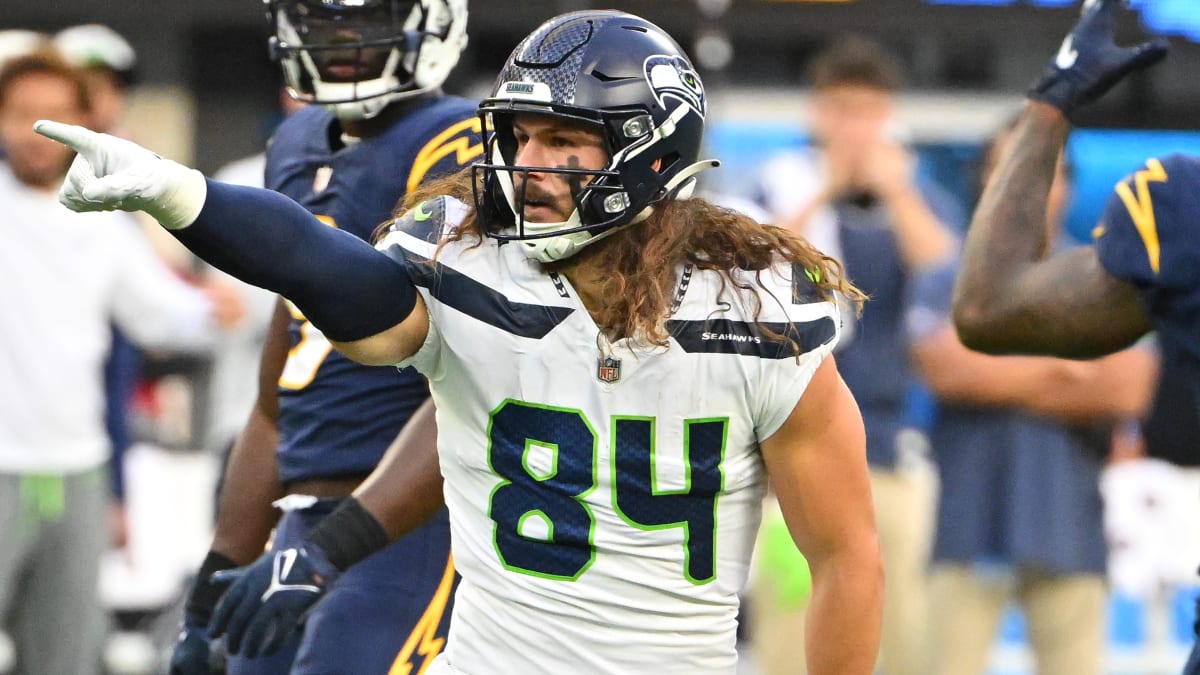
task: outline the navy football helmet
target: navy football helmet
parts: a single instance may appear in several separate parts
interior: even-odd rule
[[[441,86],[457,61],[466,43],[467,0],[265,0],[269,22],[274,33],[270,41],[272,57],[280,62],[291,95],[298,100],[326,106],[340,119],[363,119],[373,117],[394,100],[414,96]]]
[[[519,241],[529,257],[545,262],[567,258],[579,249],[628,225],[645,219],[659,201],[690,196],[698,171],[718,165],[714,160],[698,162],[706,109],[705,92],[692,64],[677,43],[659,27],[635,15],[614,11],[584,11],[561,15],[542,24],[513,51],[496,81],[491,97],[482,102],[479,110],[486,128],[494,130],[488,141],[486,162],[475,165],[475,204],[485,231],[494,238]],[[512,119],[520,112],[562,117],[592,125],[601,135],[610,159],[605,167],[596,171],[575,168],[519,166],[515,164],[517,145]],[[561,174],[578,187],[573,196],[576,208],[569,220],[558,223],[527,223],[523,216],[524,196],[512,176],[531,172]]]

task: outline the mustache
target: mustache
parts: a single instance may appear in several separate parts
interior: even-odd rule
[[[553,203],[555,200],[555,196],[536,185],[525,181],[523,186],[518,185],[516,191],[516,196],[522,207],[527,203]]]

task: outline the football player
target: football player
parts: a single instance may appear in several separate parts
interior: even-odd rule
[[[390,217],[400,198],[428,177],[453,171],[477,158],[483,152],[474,102],[443,94],[441,87],[466,44],[467,0],[271,0],[267,5],[273,55],[280,61],[292,97],[311,104],[288,117],[276,132],[267,152],[266,186],[297,201],[326,225],[367,240]],[[211,583],[213,572],[254,561],[275,527],[271,545],[280,550],[292,547],[376,466],[389,444],[428,397],[426,380],[412,369],[363,367],[333,349],[327,337],[293,304],[281,299],[262,354],[259,399],[228,460],[212,547],[197,576],[188,599],[184,630],[172,660],[172,673],[207,673],[209,651],[205,628],[223,586]],[[268,657],[231,639],[229,673],[278,673],[386,672],[395,664],[417,674],[438,650],[447,630],[454,579],[446,515],[442,513],[346,576],[283,648]]]
[[[863,296],[841,276],[837,264],[794,235],[690,197],[697,172],[716,163],[698,160],[706,108],[704,87],[680,47],[658,27],[629,13],[590,11],[561,15],[541,25],[513,51],[480,113],[493,129],[485,163],[424,188],[376,248],[318,223],[310,213],[275,194],[220,184],[125,141],[46,121],[37,128],[82,152],[61,198],[74,209],[145,208],[199,255],[227,271],[285,294],[347,355],[364,363],[413,365],[428,376],[438,416],[438,449],[406,443],[302,542],[265,554],[242,571],[217,608],[210,629],[245,649],[265,646],[378,548],[415,527],[438,503],[439,465],[461,578],[450,636],[430,673],[734,673],[738,594],[745,582],[768,475],[813,576],[807,655],[811,671],[866,675],[874,669],[882,612],[882,569],[871,503],[862,418],[830,355],[841,326],[835,291],[855,301]]]

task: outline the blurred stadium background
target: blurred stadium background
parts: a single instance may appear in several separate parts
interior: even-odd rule
[[[544,18],[568,10],[611,7],[639,13],[666,28],[689,50],[707,84],[711,100],[709,145],[726,164],[711,180],[709,189],[753,197],[750,179],[758,162],[778,148],[805,143],[803,64],[833,36],[854,32],[880,41],[902,61],[907,89],[900,99],[901,133],[921,154],[921,170],[933,173],[968,205],[975,198],[975,169],[980,143],[1016,112],[1023,92],[1075,20],[1079,0],[474,0],[471,5],[468,50],[446,89],[480,96],[515,43]],[[126,37],[138,53],[137,78],[125,127],[139,142],[210,173],[231,161],[258,152],[279,118],[279,70],[268,58],[262,2],[251,0],[147,3],[98,0],[51,0],[43,2],[2,2],[0,29],[19,28],[51,32],[80,23],[103,22]],[[194,364],[182,364],[166,377],[161,401],[176,402],[175,414],[159,409],[140,429],[145,442],[129,455],[130,497],[134,520],[133,548],[106,573],[106,596],[127,618],[125,626],[148,631],[147,614],[175,601],[183,578],[206,548],[214,459],[195,450],[205,415]],[[1133,40],[1140,30],[1170,37],[1174,53],[1164,64],[1123,84],[1083,116],[1069,149],[1077,183],[1068,225],[1073,234],[1085,238],[1112,184],[1147,156],[1168,150],[1200,151],[1200,0],[1133,0],[1135,10],[1118,32]],[[1189,644],[1195,589],[1183,581],[1189,571],[1157,571],[1148,560],[1125,561],[1124,576],[1115,574],[1110,614],[1109,673],[1151,675],[1176,672]],[[1122,505],[1134,531],[1175,519],[1196,521],[1200,482],[1153,465],[1116,477],[1109,506]],[[1014,612],[997,638],[992,660],[994,675],[1032,672],[1022,621]],[[137,636],[129,643],[115,642],[114,672],[139,672]],[[1166,531],[1159,539],[1141,546],[1179,557],[1179,530]],[[1193,528],[1181,542],[1195,550],[1200,544]],[[1165,484],[1177,485],[1178,499],[1162,497]],[[1153,490],[1160,500],[1150,508],[1146,490]],[[1188,569],[1200,556],[1185,557]]]

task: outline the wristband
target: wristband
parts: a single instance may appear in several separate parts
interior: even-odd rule
[[[213,574],[220,571],[237,567],[237,563],[231,559],[216,551],[210,550],[203,562],[197,574],[185,606],[185,616],[188,622],[206,626],[210,619],[216,605],[225,589],[223,585],[211,583],[211,578]]]
[[[341,502],[336,509],[311,531],[306,543],[319,547],[333,566],[342,571],[388,545],[392,541],[381,523],[354,497],[350,496]]]

